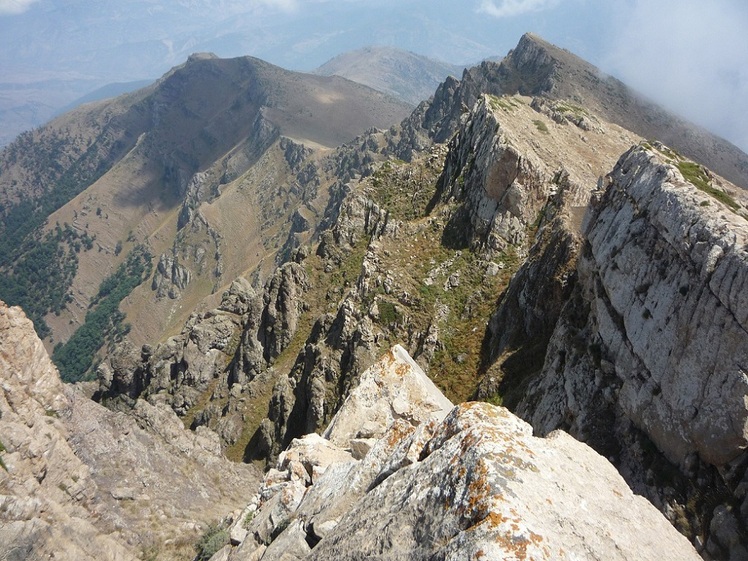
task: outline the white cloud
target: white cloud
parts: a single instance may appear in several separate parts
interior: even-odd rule
[[[287,13],[294,12],[299,8],[299,0],[256,0],[256,4],[269,7],[274,8]]]
[[[553,7],[558,4],[559,0],[482,0],[478,11],[498,18],[511,17],[521,15],[527,13],[539,11]]]
[[[28,10],[30,6],[39,0],[0,0],[0,16],[5,15],[15,15],[20,14]]]
[[[716,132],[741,147],[744,151],[748,149],[748,43],[745,39],[745,31],[748,27],[748,4],[743,0],[713,0],[707,3],[702,0],[634,0],[621,7],[616,21],[621,23],[609,27],[607,46],[610,50],[603,65],[631,86],[688,118]]]

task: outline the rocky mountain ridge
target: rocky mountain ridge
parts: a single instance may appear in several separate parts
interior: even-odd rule
[[[257,269],[263,278],[287,235],[291,217],[327,178],[318,161],[329,150],[374,126],[387,127],[404,117],[411,108],[367,87],[339,78],[292,73],[251,57],[224,60],[207,54],[195,55],[146,89],[72,112],[11,144],[0,156],[0,200],[3,204],[2,293],[28,308],[40,329],[44,321],[52,331],[47,348],[66,341],[81,327],[98,288],[137,245],[144,245],[154,260],[155,276],[123,305],[139,342],[158,340],[178,329],[195,306],[243,273]],[[53,256],[62,248],[70,255],[67,260],[39,259],[27,247],[32,241],[38,245],[46,240]],[[52,288],[63,293],[62,307],[51,308],[38,305]],[[73,261],[73,274],[61,279],[57,270]],[[74,239],[66,242],[55,230],[57,224]],[[29,276],[26,270],[44,268],[44,275]],[[259,209],[247,216],[245,208]]]
[[[733,496],[708,456],[680,466],[664,449],[675,441],[666,431],[664,421],[633,427],[630,420],[607,424],[607,419],[621,419],[621,413],[580,411],[577,418],[564,399],[582,400],[583,392],[568,398],[562,386],[553,391],[542,385],[562,381],[552,370],[554,352],[568,358],[573,348],[602,370],[591,372],[578,367],[579,359],[566,359],[582,392],[595,379],[607,402],[614,405],[618,384],[612,376],[606,350],[595,329],[563,328],[566,315],[577,319],[585,242],[582,215],[595,187],[601,191],[616,179],[602,180],[587,163],[604,168],[614,152],[601,150],[606,142],[625,147],[635,139],[590,113],[555,122],[558,106],[536,99],[483,96],[445,151],[442,172],[431,176],[432,188],[429,204],[423,207],[427,219],[397,220],[374,202],[391,174],[397,184],[403,179],[386,165],[361,182],[363,197],[351,185],[330,233],[322,233],[315,254],[301,247],[293,262],[282,266],[261,297],[237,285],[224,298],[253,310],[241,320],[245,329],[231,365],[221,373],[186,364],[187,370],[204,373],[201,384],[162,382],[145,390],[144,396],[183,404],[182,392],[192,392],[191,405],[199,404],[199,388],[223,405],[222,413],[210,405],[189,416],[194,427],[204,423],[216,428],[230,446],[242,445],[244,458],[275,457],[296,438],[324,427],[361,374],[391,337],[408,341],[415,355],[438,383],[450,383],[439,377],[450,342],[446,317],[469,317],[481,292],[469,292],[461,305],[438,300],[419,331],[416,310],[424,305],[394,263],[393,254],[413,251],[403,237],[406,231],[460,250],[414,282],[428,288],[441,277],[443,298],[461,285],[470,269],[449,273],[450,266],[464,252],[479,254],[480,283],[506,268],[511,253],[510,273],[517,271],[498,303],[498,311],[481,317],[488,326],[481,353],[447,357],[457,364],[473,364],[485,377],[468,380],[483,399],[496,400],[504,397],[525,416],[548,419],[538,430],[565,428],[612,459],[632,485],[658,504],[674,523],[714,558],[741,558],[740,532],[720,530],[719,521],[738,527],[739,493]],[[696,216],[713,213],[739,225],[746,219],[682,177],[692,164],[662,145],[641,144],[639,149],[623,156],[616,169],[635,168],[658,181],[635,183],[644,192],[657,193],[667,178],[680,178],[679,188]],[[316,275],[335,271],[349,256],[359,254],[360,269],[321,281],[332,309],[313,324],[303,316],[314,310]],[[238,433],[236,396],[257,415],[261,400],[268,399],[267,419],[260,421],[252,435]],[[715,175],[709,178],[715,189],[740,197],[740,191]],[[652,467],[667,475],[678,490],[649,480]],[[612,454],[611,445],[617,433],[635,438],[620,445],[628,453]],[[209,326],[215,313],[196,320],[184,335]],[[674,232],[675,224],[695,222],[675,215],[668,220]],[[740,489],[740,472],[730,476],[729,488]],[[144,373],[160,363],[149,359],[140,368]],[[694,484],[682,469],[702,474]],[[349,288],[329,295],[342,280]],[[707,221],[706,231],[726,229]],[[175,371],[168,363],[159,367],[164,374]],[[547,399],[558,399],[561,405],[543,406]],[[669,443],[658,450],[658,433]],[[294,364],[288,353],[301,347]],[[738,419],[745,413],[738,404],[734,411]],[[556,344],[557,330],[568,338]],[[741,393],[728,393],[739,405]],[[298,335],[306,336],[307,342],[299,347]],[[596,156],[579,158],[587,149]],[[386,321],[381,312],[392,305]],[[618,339],[629,338],[626,328]],[[637,290],[638,283],[622,283]],[[640,261],[630,260],[629,270]]]
[[[683,178],[669,150],[661,146],[633,149],[622,157],[592,206],[577,267],[577,284],[564,307],[550,339],[542,371],[529,381],[516,410],[541,434],[561,427],[597,448],[618,464],[635,488],[670,510],[682,530],[693,532],[711,555],[740,559],[746,553],[744,532],[725,529],[741,527],[745,511],[745,445],[748,434],[745,400],[748,384],[742,365],[747,344],[741,288],[746,272],[745,249],[746,219],[724,207],[704,213],[715,201]],[[653,470],[659,452],[677,469],[664,473]],[[692,510],[681,505],[699,506]]]
[[[605,75],[597,68],[569,52],[555,46],[528,32],[520,40],[516,48],[499,62],[486,61],[475,67],[466,69],[460,80],[448,79],[439,88],[424,120],[423,127],[434,131],[434,140],[444,142],[453,135],[463,109],[470,109],[483,92],[499,96],[519,94],[567,101],[567,113],[574,113],[574,107],[583,108],[605,120],[614,123],[643,137],[660,141],[704,165],[743,188],[748,188],[748,156],[732,144],[646,100],[618,80]]]
[[[319,222],[316,249],[300,247],[294,261],[281,266],[262,292],[236,282],[217,311],[196,315],[180,336],[142,355],[136,350],[127,351],[128,360],[118,359],[104,369],[104,396],[121,394],[168,400],[182,416],[199,402],[204,403],[189,418],[217,429],[231,446],[247,440],[238,434],[243,423],[227,419],[241,413],[242,408],[208,406],[199,396],[207,391],[219,403],[254,399],[255,393],[268,394],[267,384],[276,385],[267,420],[262,422],[252,442],[253,455],[278,454],[293,437],[322,428],[328,422],[353,380],[380,355],[387,340],[404,340],[425,368],[438,368],[445,373],[467,371],[479,364],[480,331],[490,315],[490,288],[496,290],[518,263],[517,254],[529,247],[528,229],[551,195],[577,205],[585,204],[584,183],[591,183],[614,162],[615,155],[636,139],[591,131],[599,145],[598,155],[590,155],[587,142],[580,140],[576,124],[561,125],[544,147],[535,140],[548,136],[530,121],[539,115],[528,100],[485,97],[454,142],[444,165],[445,150],[437,150],[409,165],[382,164],[368,179],[350,183],[328,222]],[[453,321],[462,322],[473,334],[472,353],[466,347],[445,355],[439,331]],[[452,231],[467,231],[479,208],[490,223],[496,213],[495,226],[510,230],[490,240],[484,224],[474,244],[453,237]],[[417,251],[437,251],[439,236],[450,239],[421,270],[406,271],[414,248],[401,240],[414,236],[434,246]],[[511,192],[473,199],[473,195],[510,176],[519,158],[529,179],[513,176]],[[464,400],[477,382],[467,377],[460,385],[448,375],[444,383],[455,384],[452,396]],[[406,174],[419,198],[418,203],[397,193]],[[559,167],[564,164],[570,170],[560,182]],[[384,146],[369,140],[361,146]],[[585,166],[574,163],[584,154]],[[227,302],[241,302],[240,309]],[[431,365],[436,354],[439,365]]]
[[[467,71],[461,81],[449,79],[405,121],[384,131],[372,129],[345,146],[323,153],[285,137],[261,157],[267,165],[247,174],[265,174],[261,211],[288,225],[275,231],[277,252],[248,279],[236,280],[215,305],[194,311],[180,333],[153,345],[127,343],[112,348],[98,370],[101,384],[96,398],[115,410],[136,414],[145,406],[173,409],[192,430],[218,433],[222,449],[233,459],[274,463],[294,440],[325,429],[372,364],[399,342],[454,403],[476,397],[515,410],[543,434],[562,427],[609,459],[633,489],[648,497],[707,559],[742,559],[746,553],[745,436],[745,376],[740,366],[744,346],[740,290],[743,280],[742,234],[746,217],[746,197],[738,187],[659,142],[646,141],[572,99],[553,99],[548,92],[565,79],[553,50],[529,35],[504,62]],[[222,211],[213,206],[226,194],[241,192],[242,183],[214,191],[218,167],[190,180],[188,201],[174,218],[184,237],[177,250],[160,259],[148,290],[163,291],[162,302],[187,303],[179,294],[199,254],[190,243],[201,236],[228,243],[210,231],[212,213],[239,211],[241,198],[224,199]],[[306,520],[281,542],[315,555],[317,532]],[[252,548],[268,546],[283,529],[267,527]],[[526,83],[511,69],[512,59],[535,69]],[[541,96],[500,95],[511,86],[535,88]],[[282,161],[295,179],[276,179],[272,163]],[[355,453],[361,457],[372,443],[362,434]],[[272,204],[289,196],[292,202],[280,212]]]

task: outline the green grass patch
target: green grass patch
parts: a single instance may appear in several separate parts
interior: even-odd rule
[[[217,552],[229,543],[229,533],[227,528],[221,524],[211,524],[197,543],[195,549],[197,553],[194,561],[207,561]]]
[[[713,187],[706,172],[702,166],[694,162],[688,161],[678,161],[676,165],[684,178],[700,190],[708,194],[734,211],[738,210],[740,206],[732,197],[723,190]]]
[[[546,124],[541,120],[536,120],[533,120],[533,124],[536,126],[537,130],[541,132],[542,133],[548,134],[549,130]]]
[[[414,332],[426,333],[432,323],[436,322],[440,347],[435,353],[429,364],[429,376],[450,400],[459,402],[469,398],[474,392],[477,382],[486,325],[498,298],[519,263],[511,250],[495,258],[506,265],[495,277],[486,277],[487,263],[469,250],[453,250],[438,243],[441,231],[436,231],[433,236],[425,232],[406,244],[394,243],[388,247],[389,254],[382,264],[388,271],[392,271],[399,280],[393,295],[382,296],[378,303],[380,317],[377,323],[391,341],[407,341]],[[384,301],[403,290],[411,294],[408,301],[401,300],[395,309],[402,315],[404,321],[391,324]],[[450,276],[459,272],[458,286],[445,286],[445,282]],[[413,263],[411,255],[418,255],[419,259]],[[429,285],[423,281],[427,278],[434,279]]]
[[[501,97],[489,94],[487,97],[488,99],[489,107],[494,111],[502,110],[505,111],[511,111],[519,107],[520,105],[516,100],[510,97],[502,96]]]
[[[459,402],[469,399],[476,387],[478,373],[482,357],[482,346],[486,325],[496,305],[496,300],[520,264],[512,248],[496,258],[505,263],[505,269],[499,274],[493,277],[485,277],[486,264],[470,252],[464,252],[455,259],[453,270],[460,270],[460,285],[445,291],[442,285],[431,285],[437,295],[436,301],[449,307],[449,315],[441,325],[439,337],[443,348],[436,353],[430,366],[429,375],[451,400]]]
[[[377,304],[379,311],[379,320],[382,325],[387,326],[400,321],[402,317],[394,303],[384,300],[380,300]]]
[[[567,101],[559,102],[555,107],[556,110],[562,113],[571,113],[578,117],[587,116],[588,112],[583,108],[577,105],[571,103]]]
[[[422,159],[409,164],[403,164],[397,161],[387,161],[372,175],[369,195],[372,200],[389,213],[391,219],[409,221],[417,219],[425,215],[427,207],[435,192],[437,180],[442,168],[441,161],[435,162],[428,159]]]

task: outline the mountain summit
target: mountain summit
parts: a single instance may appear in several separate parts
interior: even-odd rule
[[[83,106],[16,140],[1,153],[0,194],[3,244],[0,248],[0,283],[5,297],[27,309],[43,335],[53,334],[54,342],[66,341],[82,323],[102,281],[116,272],[130,250],[145,242],[164,281],[157,280],[158,294],[185,292],[190,304],[180,312],[161,302],[153,315],[153,296],[148,289],[142,298],[130,299],[129,318],[138,333],[145,329],[142,340],[162,337],[169,325],[183,322],[197,302],[264,258],[268,248],[285,240],[282,229],[293,214],[288,191],[303,159],[312,152],[325,152],[373,127],[389,127],[408,114],[409,106],[363,85],[335,76],[330,77],[290,72],[254,58],[221,59],[209,54],[197,54],[149,87],[115,99]],[[43,240],[51,234],[46,247],[53,257],[40,257],[21,242],[25,239]],[[184,277],[188,260],[192,285]],[[26,273],[41,268],[41,276]],[[313,181],[313,171],[303,183]]]
[[[553,45],[532,34],[525,34],[514,51],[505,58],[503,66],[508,73],[510,82],[516,80],[518,93],[541,94],[578,103],[610,121],[618,124],[646,138],[658,140],[680,151],[685,155],[704,164],[723,176],[744,188],[748,188],[748,156],[734,145],[648,101],[615,78],[604,75],[600,70],[569,52]]]
[[[486,61],[479,65],[465,70],[457,91],[453,93],[454,83],[446,81],[442,87],[443,95],[456,95],[463,107],[471,107],[482,92],[497,95],[528,95],[567,101],[573,105],[584,108],[643,137],[660,141],[707,166],[743,188],[748,188],[748,155],[729,142],[647,100],[618,80],[604,74],[596,67],[566,50],[559,48],[528,32],[520,40],[516,48],[499,62]],[[443,132],[436,137],[443,142],[454,132],[454,125],[440,124],[443,111],[438,103],[432,109],[428,126],[438,126]],[[455,123],[459,115],[454,113],[449,116],[448,123]],[[447,101],[448,106],[454,107],[451,101]]]
[[[338,75],[371,87],[379,91],[385,92],[414,105],[429,98],[441,82],[448,76],[460,76],[464,67],[435,60],[410,52],[390,47],[380,47],[363,48],[336,56],[315,70],[316,75]]]

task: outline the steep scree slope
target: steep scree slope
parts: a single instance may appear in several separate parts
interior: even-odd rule
[[[2,445],[0,475],[0,557],[11,559],[97,559],[126,560],[156,555],[161,559],[192,559],[192,546],[202,529],[223,515],[230,503],[238,506],[250,498],[259,474],[249,466],[230,463],[221,455],[218,439],[209,431],[186,432],[172,411],[141,402],[131,416],[109,411],[87,398],[77,388],[63,384],[28,319],[20,309],[0,303],[0,441]]]

